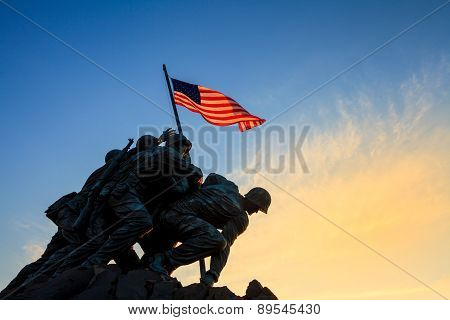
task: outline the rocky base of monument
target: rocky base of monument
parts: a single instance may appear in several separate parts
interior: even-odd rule
[[[105,267],[96,267],[89,269],[76,268],[68,270],[56,277],[50,278],[42,276],[24,289],[9,296],[8,299],[41,299],[82,300],[109,300],[113,299],[128,300],[136,299],[155,300],[274,300],[278,299],[268,288],[262,286],[256,279],[250,282],[244,296],[238,296],[226,287],[215,287],[209,288],[200,283],[196,283],[183,287],[177,279],[173,278],[169,281],[162,280],[160,275],[146,269],[138,269],[123,273],[117,265],[109,265]]]

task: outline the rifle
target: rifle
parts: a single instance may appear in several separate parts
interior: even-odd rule
[[[135,140],[130,138],[127,145],[123,148],[119,154],[110,161],[107,167],[98,179],[89,190],[88,199],[86,204],[75,222],[72,226],[75,231],[79,232],[85,229],[86,225],[90,220],[95,208],[95,203],[101,191],[107,182],[110,178],[116,171],[122,161],[125,157],[127,153],[134,141]]]

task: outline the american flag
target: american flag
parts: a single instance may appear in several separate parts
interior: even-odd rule
[[[221,126],[226,126],[238,123],[240,131],[244,131],[262,124],[265,120],[250,114],[244,108],[231,98],[219,92],[199,85],[195,85],[171,78],[174,94],[174,99],[176,104],[185,107],[191,111],[201,114],[206,121],[214,125]]]

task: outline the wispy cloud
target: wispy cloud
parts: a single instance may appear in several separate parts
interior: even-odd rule
[[[24,250],[26,255],[26,259],[28,262],[32,262],[40,258],[45,250],[43,245],[34,243],[29,243],[23,246],[23,250]]]
[[[449,149],[450,141],[448,94],[450,79],[446,63],[433,70],[413,75],[396,90],[376,88],[337,98],[334,103],[327,102],[327,107],[335,105],[336,113],[318,111],[319,119],[311,122],[312,130],[302,150],[312,173],[304,175],[300,169],[294,174],[266,175],[313,207],[338,223],[364,241],[431,285],[436,284],[443,294],[450,295],[450,287],[443,286],[440,279],[449,277],[450,253],[450,200],[448,196],[450,177]],[[237,240],[220,284],[228,284],[238,291],[244,291],[247,281],[257,277],[268,285],[283,298],[344,298],[363,299],[416,298],[435,299],[440,297],[365,248],[257,175],[247,175],[237,172],[235,176],[244,191],[255,185],[265,186],[273,195],[273,204],[270,215],[252,217],[249,229]],[[281,147],[274,154],[289,151]]]

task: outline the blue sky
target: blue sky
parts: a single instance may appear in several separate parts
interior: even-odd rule
[[[219,90],[231,96],[256,115],[269,119],[310,91],[440,5],[443,1],[226,1],[63,1],[26,1],[8,0],[9,4],[169,111],[170,105],[161,67],[164,62],[173,77]],[[0,166],[2,180],[0,188],[0,253],[2,264],[0,287],[7,283],[28,258],[24,247],[29,243],[45,243],[54,229],[45,219],[43,210],[61,195],[79,189],[89,173],[101,164],[106,151],[126,145],[126,139],[137,135],[139,125],[174,126],[173,118],[69,49],[0,2],[0,147],[2,151]],[[382,88],[387,92],[393,91],[402,80],[449,55],[450,7],[447,7],[276,121],[284,126],[292,123],[292,114],[306,114],[319,128],[322,122],[311,109],[316,104],[330,104],[329,122],[333,120],[335,108],[330,99],[364,88]],[[199,116],[180,109],[182,122],[197,127],[205,124]],[[442,106],[432,121],[448,124],[449,114]],[[238,129],[233,127],[233,139],[241,139]]]

